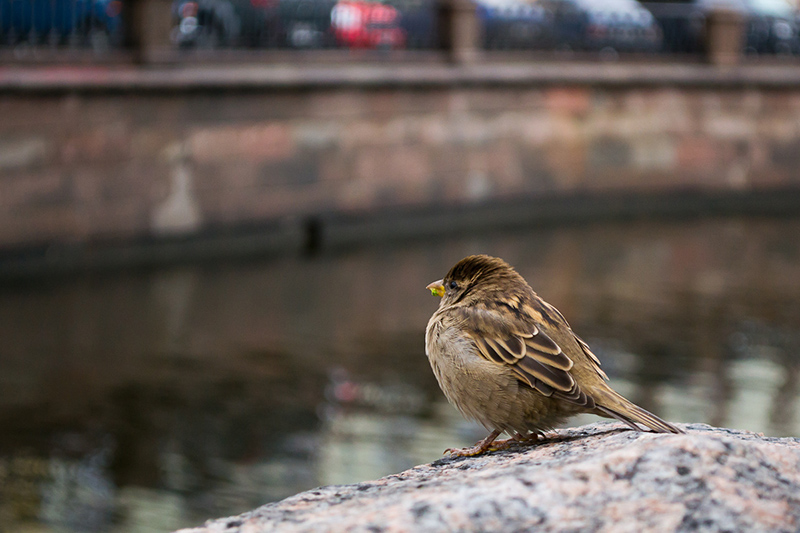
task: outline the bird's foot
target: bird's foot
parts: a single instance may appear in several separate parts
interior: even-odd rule
[[[449,448],[444,451],[444,454],[453,457],[470,457],[479,455],[488,451],[499,451],[508,448],[509,444],[504,441],[496,441],[487,446],[485,446],[480,443],[476,444],[475,446],[463,448]]]
[[[495,430],[484,439],[472,447],[462,448],[449,448],[444,451],[444,454],[456,457],[470,457],[482,454],[487,451],[498,451],[508,448],[512,439],[508,439],[499,441],[495,441],[496,437],[500,434],[500,430]]]
[[[507,439],[495,440],[501,431],[494,431],[484,439],[471,447],[463,448],[449,448],[445,450],[444,454],[456,457],[470,457],[482,454],[488,451],[499,451],[507,449],[512,445],[516,444],[525,445],[532,445],[548,441],[557,441],[561,438],[557,432],[551,431],[552,435],[547,435],[542,432],[534,432],[524,435],[520,433],[516,433],[513,437]]]
[[[548,440],[547,436],[544,433],[536,432],[525,435],[518,433],[511,439],[516,443],[525,445],[529,445],[536,444],[544,440]]]
[[[564,435],[560,434],[555,430],[550,430],[548,434],[542,433],[539,436],[540,441],[546,441],[549,443],[553,443],[562,441],[569,438]]]
[[[506,449],[513,445],[533,445],[550,439],[542,433],[535,432],[524,435],[520,433],[516,433],[512,438],[501,440],[495,440],[488,449],[492,451]]]

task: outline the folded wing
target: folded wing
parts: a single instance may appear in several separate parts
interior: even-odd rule
[[[519,380],[546,396],[566,400],[590,409],[595,407],[594,400],[583,392],[575,381],[570,372],[574,362],[564,353],[559,345],[536,325],[532,317],[525,317],[515,313],[514,323],[510,323],[502,318],[500,313],[488,309],[472,308],[462,310],[464,323],[480,354],[489,361],[508,366],[517,376]]]

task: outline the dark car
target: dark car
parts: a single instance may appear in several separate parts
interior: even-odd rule
[[[526,49],[549,48],[553,43],[553,35],[552,28],[553,18],[551,13],[540,5],[519,0],[477,0],[477,15],[483,26],[484,49]]]
[[[747,14],[747,32],[745,40],[746,51],[750,53],[767,54],[794,54],[798,52],[798,39],[797,10],[784,0],[742,0]]]
[[[335,46],[335,39],[331,28],[332,10],[336,4],[336,0],[280,0],[279,11],[285,37],[286,44],[293,48],[302,48],[311,49]]]
[[[235,46],[262,46],[277,45],[282,35],[278,10],[278,0],[179,0],[173,4],[173,13],[176,23],[172,35],[173,41],[181,47],[213,48]]]
[[[405,34],[406,40],[406,48],[413,49],[432,49],[438,47],[438,5],[436,0],[386,0],[385,4],[392,6],[397,10],[400,16],[399,24]]]
[[[661,26],[663,34],[662,51],[667,53],[686,54],[700,53],[705,49],[704,42],[704,37],[706,18],[706,11],[699,2],[690,1],[660,0],[649,0],[641,4],[650,11]]]
[[[330,28],[331,12],[336,0],[179,0],[172,5],[176,23],[172,34],[174,42],[183,47],[215,48],[237,46],[275,48],[319,48],[334,45],[334,40]]]
[[[799,52],[797,11],[785,0],[728,0],[724,2],[707,0],[678,1],[650,0],[644,4],[653,14],[660,23],[664,31],[664,50],[673,53],[702,53],[707,49],[705,45],[707,22],[713,10],[721,8],[738,13],[743,18],[743,44],[745,52],[755,54],[791,54]]]
[[[620,52],[653,52],[660,49],[662,41],[662,30],[651,13],[634,0],[541,0],[540,5],[554,14],[554,30],[557,48],[576,50]]]
[[[22,43],[63,45],[64,44],[88,45],[98,48],[121,44],[122,40],[121,4],[120,0],[0,0],[0,44],[13,45]]]

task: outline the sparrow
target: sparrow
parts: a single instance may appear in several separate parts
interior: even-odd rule
[[[575,334],[561,313],[537,295],[523,277],[502,259],[485,255],[473,255],[463,259],[453,266],[443,279],[432,282],[426,288],[442,300],[425,328],[426,354],[440,387],[448,400],[467,418],[477,421],[491,433],[473,447],[444,451],[455,456],[470,456],[506,448],[514,442],[534,442],[573,415],[585,412],[619,420],[640,432],[639,424],[659,433],[683,433],[679,428],[636,405],[611,389],[599,360],[586,343]],[[514,437],[504,440],[495,440],[504,432]]]

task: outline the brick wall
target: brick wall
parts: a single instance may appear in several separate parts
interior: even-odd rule
[[[216,86],[102,90],[96,83],[92,90],[64,89],[0,91],[0,248],[46,243],[78,243],[156,235],[192,234],[205,229],[251,224],[314,213],[374,211],[384,207],[459,204],[545,194],[601,191],[750,190],[800,185],[800,89],[768,83],[679,83],[661,80],[606,82],[601,74],[593,80],[465,83],[440,79],[437,83],[251,84],[245,88]]]

